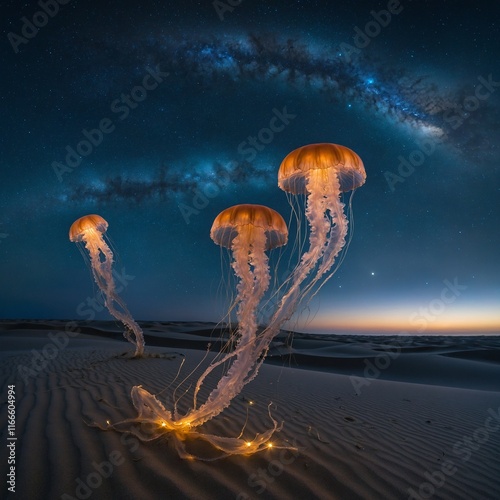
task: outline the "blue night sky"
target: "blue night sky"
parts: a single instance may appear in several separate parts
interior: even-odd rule
[[[75,0],[59,6],[59,11],[49,18],[35,2],[5,2],[1,18],[3,66],[0,97],[0,318],[42,318],[113,319],[90,300],[97,290],[78,248],[67,239],[72,221],[92,212],[109,221],[108,233],[117,255],[117,281],[132,314],[139,320],[221,321],[232,291],[224,287],[231,272],[226,254],[209,239],[210,226],[219,212],[237,203],[259,203],[279,211],[287,221],[291,213],[286,194],[277,187],[277,170],[287,153],[307,143],[330,142],[349,146],[363,158],[368,180],[353,196],[352,240],[341,267],[291,326],[309,331],[418,332],[500,332],[500,153],[499,149],[500,71],[498,53],[500,6],[488,1],[394,1],[322,2],[246,0],[227,9],[222,2],[115,1],[91,3]],[[276,271],[278,282],[286,274],[290,250],[285,250]]]

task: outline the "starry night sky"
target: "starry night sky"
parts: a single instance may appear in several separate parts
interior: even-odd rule
[[[364,161],[368,180],[353,196],[354,233],[342,266],[291,326],[304,330],[344,332],[500,332],[500,149],[500,69],[498,53],[500,7],[489,1],[341,1],[337,2],[248,0],[227,2],[94,1],[72,0],[61,6],[53,17],[44,16],[36,2],[10,2],[2,9],[0,149],[0,318],[112,319],[107,312],[88,305],[97,290],[78,248],[68,240],[68,230],[74,219],[95,212],[109,221],[109,234],[117,254],[118,284],[133,316],[139,320],[220,321],[228,304],[229,258],[209,238],[210,225],[220,211],[239,202],[269,205],[288,220],[291,210],[285,193],[277,187],[277,168],[291,150],[309,143],[332,142],[354,149]],[[285,276],[290,256],[285,249],[276,272],[278,281]],[[35,33],[24,19],[42,25]]]

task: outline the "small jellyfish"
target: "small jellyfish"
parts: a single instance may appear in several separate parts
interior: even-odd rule
[[[125,325],[124,337],[136,346],[134,357],[141,357],[144,352],[144,340],[143,333],[139,325],[135,322],[123,301],[117,293],[112,271],[113,254],[105,240],[104,235],[108,227],[107,221],[98,215],[92,214],[77,219],[71,226],[69,232],[69,238],[71,242],[79,243],[83,242],[90,255],[90,260],[92,272],[97,285],[104,295],[105,304],[111,314]]]

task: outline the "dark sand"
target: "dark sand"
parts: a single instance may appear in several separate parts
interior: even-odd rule
[[[203,360],[209,342],[214,353],[225,343],[218,339],[225,331],[212,324],[143,322],[148,358],[133,361],[120,356],[133,348],[123,340],[121,328],[114,322],[81,323],[79,334],[65,335],[65,321],[4,321],[0,323],[2,455],[0,466],[3,499],[7,492],[7,426],[8,386],[14,383],[16,415],[15,440],[16,493],[8,498],[33,499],[85,498],[98,499],[267,499],[400,499],[415,498],[497,500],[500,496],[500,337],[401,337],[294,335],[292,347],[286,334],[277,338],[259,374],[221,415],[203,425],[203,431],[223,436],[238,436],[249,417],[243,435],[251,437],[271,427],[267,406],[273,401],[272,416],[285,424],[273,442],[298,446],[298,451],[271,449],[252,456],[238,456],[210,462],[180,460],[167,437],[143,444],[124,434],[89,427],[86,422],[113,422],[137,416],[130,399],[131,386],[142,385],[171,409],[173,391],[181,380]],[[179,401],[180,408],[190,406],[189,393]],[[209,354],[200,367],[206,367],[214,354]],[[184,359],[181,376],[173,381]],[[217,379],[211,379],[206,390],[212,389]]]

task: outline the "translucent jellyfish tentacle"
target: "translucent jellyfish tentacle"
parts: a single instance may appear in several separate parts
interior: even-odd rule
[[[138,324],[133,320],[132,316],[121,297],[116,292],[116,287],[112,273],[113,255],[100,233],[99,240],[97,245],[92,245],[88,247],[91,257],[93,274],[98,285],[105,295],[105,304],[111,314],[122,322],[129,330],[124,332],[124,337],[133,344],[136,348],[134,356],[139,357],[143,355],[144,347],[144,340],[142,330]],[[98,251],[102,252],[105,258],[102,262]],[[115,302],[121,309],[121,311],[114,306]],[[134,332],[135,338],[129,333]],[[97,251],[94,250],[97,246]]]
[[[139,416],[133,419],[128,419],[104,426],[94,423],[89,425],[105,430],[112,429],[121,432],[128,432],[144,441],[152,441],[169,432],[173,439],[174,445],[180,457],[186,459],[196,458],[200,460],[211,461],[233,455],[247,455],[270,448],[269,441],[275,432],[281,430],[282,426],[272,416],[269,404],[268,411],[273,426],[262,433],[257,433],[252,440],[245,440],[240,437],[227,437],[204,433],[195,430],[196,425],[185,419],[176,421],[171,420],[171,414],[156,397],[145,390],[140,385],[132,388],[132,400]],[[198,439],[206,441],[223,454],[205,458],[194,456],[186,450],[185,442],[188,437],[192,439]],[[271,445],[278,449],[297,449],[289,446]],[[140,427],[136,424],[140,422]]]
[[[238,317],[246,317],[245,308],[249,307],[249,302],[255,283],[255,278],[252,272],[249,260],[251,251],[250,246],[244,244],[244,239],[240,236],[236,236],[232,243],[233,261],[231,265],[236,275],[239,279],[237,286],[238,295],[236,301],[238,309],[237,311]],[[231,358],[240,355],[244,350],[249,348],[249,334],[251,328],[239,321],[238,332],[240,336],[237,343],[235,351],[228,353],[216,362],[211,364],[204,372],[198,380],[195,387],[193,399],[194,403],[193,407],[196,408],[197,402],[197,395],[206,377],[218,366],[225,363]]]
[[[320,170],[311,170],[309,173],[306,186],[308,194],[306,205],[306,217],[310,225],[309,249],[302,257],[299,265],[294,272],[294,282],[301,283],[321,258],[326,248],[328,232],[330,228],[330,222],[326,216],[327,200],[328,191],[325,185],[323,175],[324,171]]]
[[[237,311],[238,321],[238,332],[240,336],[238,343],[246,344],[251,338],[251,331],[256,328],[255,319],[255,315],[251,313],[253,312],[261,297],[256,297],[253,292],[255,287],[255,276],[250,261],[250,257],[252,248],[240,234],[234,238],[232,244],[233,259],[232,267],[239,281],[237,287],[237,297],[238,307]]]
[[[120,306],[125,308],[125,306],[121,300],[116,294],[115,289],[115,285],[112,273],[113,256],[109,248],[100,234],[97,232],[93,239],[88,239],[85,243],[86,248],[89,250],[94,278],[100,289],[105,295],[105,300],[110,303],[113,300],[119,304]],[[101,251],[104,256],[104,261],[100,258]],[[98,238],[97,242],[91,241]]]
[[[246,297],[246,302],[240,302],[238,310],[238,320],[241,336],[237,344],[242,346],[227,373],[221,378],[217,386],[209,395],[206,402],[191,414],[196,425],[200,425],[223,411],[230,403],[234,397],[240,393],[244,385],[246,385],[248,376],[258,359],[254,347],[257,329],[256,309],[270,282],[268,259],[265,253],[266,245],[266,236],[263,228],[255,228],[250,249],[247,245],[243,249],[239,237],[234,238],[232,248],[235,259],[239,263],[233,266],[238,276],[241,280],[238,286],[238,290],[241,297]],[[246,274],[249,269],[250,275]]]
[[[317,283],[333,266],[336,258],[344,246],[348,229],[348,221],[344,211],[344,205],[340,200],[340,184],[336,172],[329,171],[325,171],[326,183],[328,187],[324,194],[325,198],[325,207],[329,214],[329,232],[321,261],[315,275],[304,291],[305,296]]]
[[[106,270],[111,279],[109,281],[111,286],[108,289],[109,302],[107,305],[109,310],[113,310],[113,314],[121,320],[129,329],[129,331],[125,330],[124,337],[136,346],[135,357],[142,357],[144,350],[144,338],[142,330],[135,320],[134,320],[125,303],[117,293],[111,267],[113,260],[113,255],[108,247],[105,243],[103,250],[107,258],[105,262],[110,264],[106,266]],[[120,313],[113,305],[113,303],[117,303],[124,313]],[[134,336],[130,335],[133,331]]]
[[[307,182],[308,195],[306,205],[306,216],[310,226],[309,245],[308,251],[304,253],[298,265],[292,273],[290,280],[291,286],[282,298],[279,305],[266,330],[266,335],[274,336],[286,320],[291,318],[295,311],[298,303],[301,299],[300,292],[300,287],[311,271],[315,268],[327,249],[328,235],[331,225],[326,213],[328,197],[327,190],[320,170],[310,170]]]
[[[269,266],[269,258],[265,252],[266,248],[266,242],[267,238],[262,228],[256,228],[253,241],[252,248],[250,255],[250,260],[254,270],[255,280],[254,294],[258,297],[257,306],[264,294],[269,289],[271,278]]]

